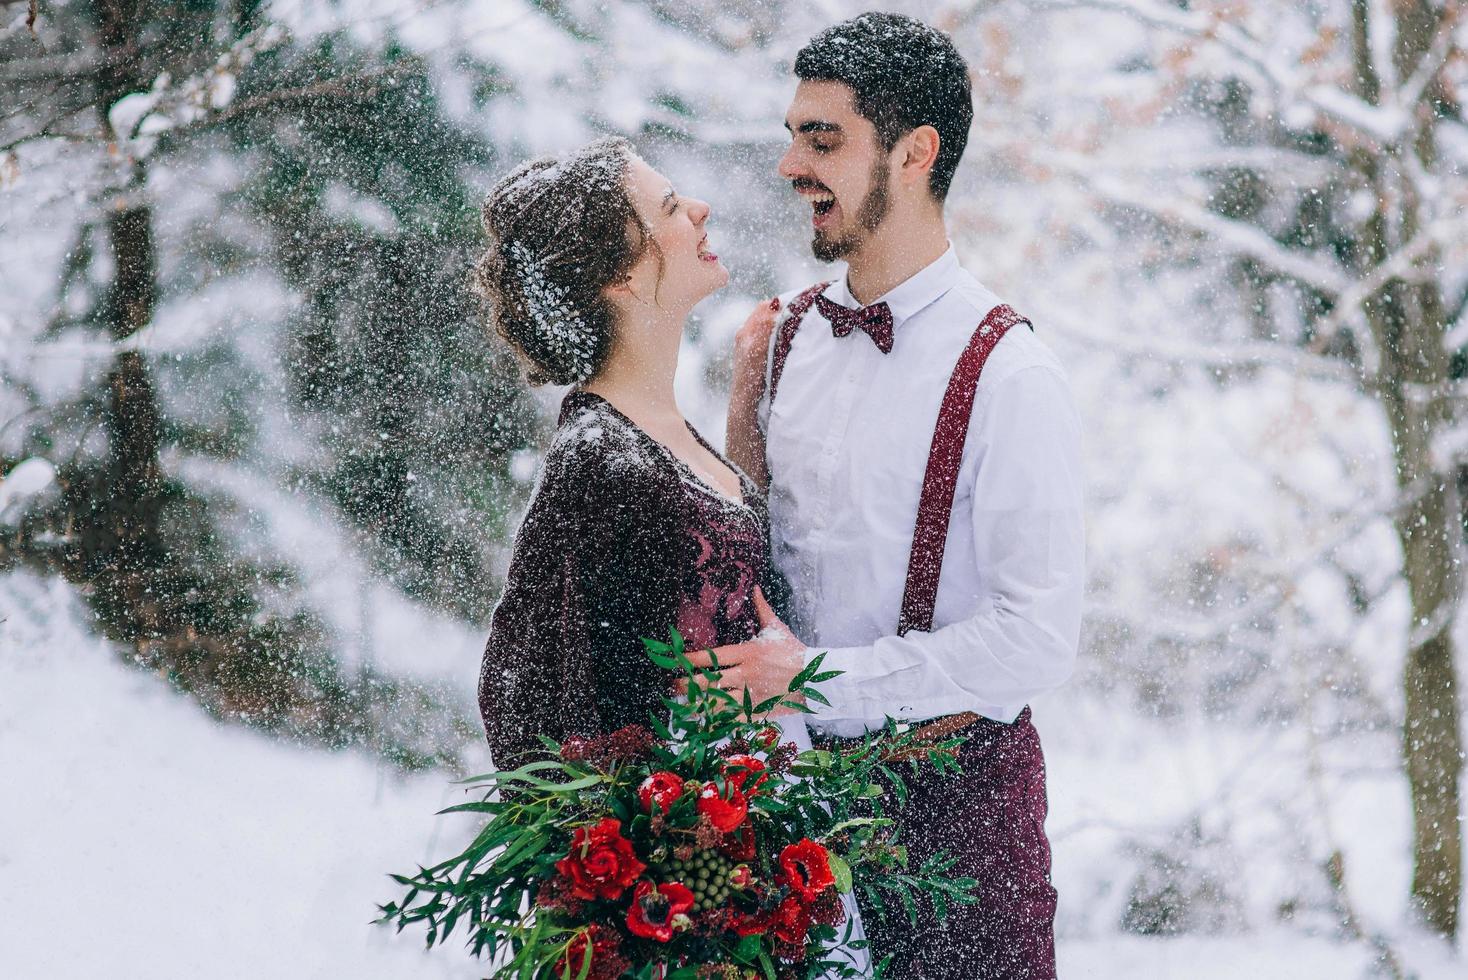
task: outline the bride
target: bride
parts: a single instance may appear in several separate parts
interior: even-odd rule
[[[680,340],[692,307],[727,283],[730,274],[707,245],[708,204],[680,194],[623,140],[607,137],[561,159],[536,160],[515,170],[492,188],[483,210],[491,245],[476,269],[477,285],[491,305],[496,332],[522,357],[530,383],[570,385],[526,516],[517,534],[504,591],[493,615],[479,683],[479,706],[497,767],[512,768],[518,755],[540,748],[536,736],[600,735],[649,718],[675,690],[674,677],[644,656],[642,637],[664,637],[674,624],[693,650],[746,642],[765,630],[785,630],[762,596],[770,572],[767,510],[758,485],[703,439],[678,410],[673,385]],[[801,749],[811,746],[802,715],[787,711],[774,720]],[[747,327],[768,331],[774,313],[761,306]],[[858,969],[867,969],[864,952],[843,950]],[[847,895],[847,913],[855,921],[858,911]]]

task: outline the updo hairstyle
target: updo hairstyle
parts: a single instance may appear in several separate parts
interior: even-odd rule
[[[487,300],[494,329],[521,357],[530,384],[572,385],[594,377],[606,362],[615,335],[615,310],[602,290],[626,279],[647,248],[657,248],[628,194],[627,180],[633,149],[625,139],[607,136],[565,157],[536,159],[515,169],[492,188],[483,207],[483,223],[491,243],[473,271],[476,290]]]

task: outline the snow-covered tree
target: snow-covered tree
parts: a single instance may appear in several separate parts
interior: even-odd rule
[[[1395,492],[1375,506],[1395,529],[1411,615],[1403,677],[1402,760],[1411,787],[1415,831],[1412,894],[1428,926],[1450,937],[1457,932],[1462,879],[1459,775],[1463,761],[1453,627],[1462,596],[1462,380],[1468,351],[1462,323],[1468,287],[1465,265],[1468,135],[1458,94],[1468,72],[1463,6],[1452,0],[1162,3],[1157,0],[1035,0],[1025,6],[1042,13],[1082,7],[1064,26],[1104,23],[1090,12],[1106,11],[1142,30],[1089,96],[1093,115],[1078,129],[1051,133],[1028,146],[1026,160],[1042,172],[1074,182],[1116,215],[1153,223],[1171,255],[1193,263],[1204,252],[1248,299],[1242,334],[1217,321],[1192,332],[1194,338],[1232,344],[1234,371],[1262,361],[1349,385],[1376,405],[1389,433]]]

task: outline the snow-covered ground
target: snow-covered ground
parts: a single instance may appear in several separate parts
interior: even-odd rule
[[[357,754],[297,748],[233,726],[217,725],[155,678],[128,666],[87,625],[85,608],[63,582],[12,571],[0,579],[0,809],[0,975],[31,980],[95,977],[140,978],[474,978],[486,971],[454,946],[423,953],[420,937],[372,925],[375,903],[398,897],[387,875],[445,855],[469,830],[468,820],[433,816],[458,794],[443,775],[398,777]],[[1252,737],[1229,745],[1203,732],[1169,737],[1104,706],[1060,695],[1035,707],[1049,747],[1057,882],[1062,894],[1059,953],[1062,976],[1096,978],[1371,977],[1374,951],[1326,930],[1260,921],[1246,899],[1237,922],[1215,935],[1153,938],[1124,934],[1117,927],[1132,866],[1118,852],[1119,828],[1145,833],[1205,799],[1270,797],[1268,776],[1290,753]],[[1406,967],[1421,978],[1462,976],[1463,964],[1437,942],[1404,928],[1406,813],[1401,779],[1385,771],[1342,796],[1334,828],[1350,856],[1356,905],[1369,928],[1385,931]],[[1235,873],[1267,877],[1272,853],[1233,855]],[[1260,890],[1238,881],[1232,890],[1262,903],[1290,882],[1265,880]],[[1210,814],[1245,810],[1213,803]],[[1288,786],[1295,774],[1276,771],[1277,780]]]

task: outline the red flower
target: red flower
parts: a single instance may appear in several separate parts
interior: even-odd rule
[[[756,934],[764,934],[769,928],[775,910],[757,910],[753,912],[737,912],[731,927],[740,937]]]
[[[674,918],[681,915],[685,918],[694,905],[694,894],[683,885],[675,882],[657,884],[643,879],[637,883],[625,923],[634,935],[666,943],[671,940],[674,929]]]
[[[821,845],[806,837],[799,842],[785,847],[780,854],[779,863],[784,872],[784,879],[806,904],[812,901],[820,892],[834,884],[834,877],[830,867],[828,853]]]
[[[724,776],[731,785],[753,796],[769,778],[764,762],[753,756],[745,754],[737,754],[729,757],[725,762]],[[752,776],[757,777],[749,788],[745,790],[745,783]]]
[[[793,893],[784,899],[775,911],[773,919],[773,931],[777,939],[788,944],[804,943],[812,921],[809,909],[798,893]]]
[[[594,827],[580,827],[574,833],[570,854],[556,863],[557,869],[570,881],[572,895],[583,899],[616,899],[646,867],[636,856],[631,842],[620,835],[620,822],[614,818],[605,818]]]
[[[781,732],[779,728],[772,726],[768,726],[760,731],[756,736],[756,739],[762,747],[769,749],[778,742]]]
[[[683,791],[683,779],[673,772],[661,771],[652,774],[639,786],[639,798],[644,811],[651,813],[654,800],[665,815]]]
[[[728,880],[731,887],[742,890],[750,887],[753,881],[753,875],[748,865],[741,864],[734,867],[729,874]]]
[[[736,861],[749,861],[754,859],[756,855],[756,839],[753,827],[747,823],[739,827],[736,831],[725,836],[718,846],[718,851]]]
[[[591,949],[590,966],[586,980],[615,980],[631,967],[629,961],[619,953],[620,938],[615,931],[599,924],[593,924],[573,937],[555,969],[555,977],[573,978],[578,977],[585,961],[588,945]]]
[[[748,810],[747,798],[737,785],[729,785],[727,798],[720,795],[715,784],[709,783],[700,791],[697,803],[698,812],[707,815],[715,828],[722,833],[728,833],[739,827],[745,820]]]

